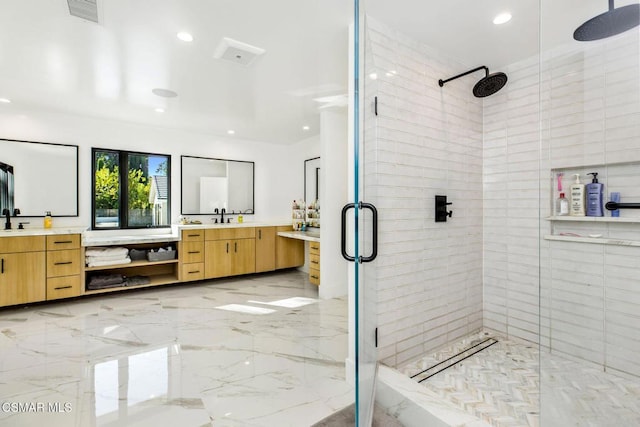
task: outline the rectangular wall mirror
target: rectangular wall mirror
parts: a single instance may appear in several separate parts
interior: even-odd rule
[[[321,181],[320,176],[321,172],[320,165],[320,157],[315,157],[317,158],[307,159],[304,163],[304,180],[305,184],[304,195],[304,199],[307,205],[316,200],[322,200],[321,193]]]
[[[51,211],[53,216],[78,216],[78,146],[70,145],[0,139],[0,212],[6,208],[13,214],[14,209],[20,209],[20,216],[43,217],[46,211]]]
[[[254,162],[186,156],[181,156],[181,169],[182,173],[181,188],[181,215],[214,214],[215,209],[219,210],[223,208],[229,213],[236,213],[251,214],[255,213],[254,202]]]

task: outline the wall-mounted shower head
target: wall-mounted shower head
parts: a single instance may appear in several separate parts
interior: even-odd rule
[[[607,38],[622,33],[640,25],[640,4],[633,4],[617,8],[614,7],[614,0],[609,0],[609,10],[585,22],[574,31],[573,38],[578,41],[592,41]]]
[[[489,96],[497,92],[506,84],[508,79],[506,73],[498,72],[490,74],[489,69],[485,66],[481,66],[445,80],[440,79],[438,82],[441,88],[444,84],[448,82],[467,75],[474,72],[484,69],[485,71],[485,76],[477,82],[473,89],[473,95],[480,98]]]

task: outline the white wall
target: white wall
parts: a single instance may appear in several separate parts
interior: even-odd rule
[[[171,186],[172,201],[170,218],[175,222],[180,214],[180,155],[187,155],[255,161],[255,216],[247,215],[245,221],[286,220],[290,218],[291,199],[301,197],[303,186],[303,159],[314,146],[313,138],[295,147],[214,136],[177,129],[143,126],[130,123],[106,120],[31,109],[13,113],[11,104],[0,111],[0,126],[3,138],[79,145],[79,172],[80,214],[78,218],[54,218],[54,226],[67,225],[89,226],[91,221],[91,147],[133,150],[172,155]],[[316,154],[320,152],[317,146]]]
[[[397,366],[480,329],[482,322],[482,105],[471,93],[473,79],[453,81],[440,89],[438,79],[449,77],[470,68],[404,36],[398,32],[368,18],[366,76],[373,72],[379,77],[374,81],[365,76],[364,129],[365,147],[364,158],[366,194],[362,199],[375,203],[379,211],[379,258],[365,268],[366,289],[377,282],[377,311],[379,331],[379,357],[386,365]],[[434,195],[447,195],[454,215],[445,223],[434,223]],[[373,116],[373,95],[378,95],[378,117]]]

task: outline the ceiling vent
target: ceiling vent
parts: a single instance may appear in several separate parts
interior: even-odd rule
[[[98,10],[97,0],[67,0],[70,14],[77,17],[97,23],[98,23]]]
[[[216,49],[213,58],[225,60],[248,67],[256,58],[264,54],[265,50],[254,46],[225,37],[222,40]]]

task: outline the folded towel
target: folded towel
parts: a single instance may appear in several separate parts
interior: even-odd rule
[[[86,256],[85,259],[87,263],[94,262],[110,261],[123,260],[127,258],[127,256],[125,255],[112,255],[108,256]]]
[[[86,264],[89,267],[108,266],[112,265],[125,264],[131,263],[131,259],[128,257],[117,260],[98,261],[94,261]]]
[[[123,247],[93,247],[86,249],[85,256],[110,256],[119,255],[123,256],[128,255],[128,249]]]
[[[94,287],[115,285],[124,283],[126,278],[120,274],[108,274],[106,275],[95,275],[90,277],[89,284]]]

